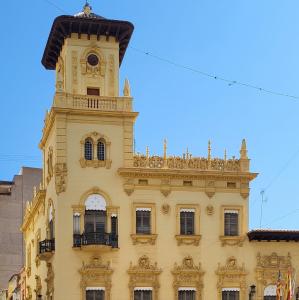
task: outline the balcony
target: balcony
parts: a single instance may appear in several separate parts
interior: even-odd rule
[[[79,249],[90,250],[97,249],[108,250],[114,248],[118,248],[118,235],[110,233],[106,233],[90,232],[92,233],[74,234],[73,237],[73,247],[76,249],[81,248]]]
[[[39,244],[39,256],[40,260],[46,260],[46,261],[50,259],[53,255],[55,251],[55,239],[48,239],[41,241]]]
[[[81,109],[93,111],[99,111],[120,112],[132,112],[132,98],[128,97],[117,97],[101,96],[81,95],[62,93],[56,93],[54,99],[54,106],[56,107],[76,109]]]

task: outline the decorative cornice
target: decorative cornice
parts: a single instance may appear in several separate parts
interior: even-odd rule
[[[128,178],[149,178],[172,179],[178,179],[201,180],[231,180],[231,181],[240,179],[245,180],[251,181],[257,177],[258,173],[241,172],[221,171],[210,170],[186,169],[162,169],[158,168],[154,169],[133,167],[133,168],[118,168],[118,174],[123,177]]]
[[[35,196],[32,201],[33,202],[27,202],[26,210],[22,226],[21,227],[21,231],[24,232],[25,232],[28,227],[33,220],[35,215],[38,211],[41,206],[42,206],[43,210],[45,209],[45,202],[46,190],[42,189],[38,191],[37,192]]]

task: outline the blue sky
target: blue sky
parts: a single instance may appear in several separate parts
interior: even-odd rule
[[[250,210],[250,228],[259,227],[261,197],[259,192],[266,187],[262,227],[298,228],[299,207],[298,184],[299,150],[298,127],[299,100],[268,94],[236,85],[230,86],[226,83],[205,77],[160,61],[129,48],[121,68],[121,82],[126,77],[130,79],[132,93],[135,99],[135,109],[140,112],[135,131],[136,151],[144,152],[148,144],[151,153],[162,154],[163,140],[166,136],[169,142],[169,154],[182,154],[188,147],[193,156],[205,156],[207,152],[207,141],[212,140],[212,155],[221,157],[226,147],[229,156],[238,156],[242,138],[246,138],[251,162],[251,170],[261,174],[251,185]],[[298,1],[258,0],[234,0],[218,1],[214,0],[160,1],[114,0],[106,1],[90,0],[95,12],[108,18],[130,20],[135,26],[135,31],[130,45],[172,61],[227,78],[260,86],[264,88],[299,96],[299,34]],[[38,147],[45,112],[51,105],[54,92],[54,72],[45,70],[40,62],[53,19],[64,12],[71,14],[81,11],[84,0],[33,0],[29,1],[7,1],[2,4],[2,13],[0,21],[2,32],[0,52],[2,59],[0,124],[1,128],[0,151],[0,179],[9,181],[19,170],[21,165],[41,167],[41,156]]]

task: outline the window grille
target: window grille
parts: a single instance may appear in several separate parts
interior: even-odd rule
[[[223,214],[225,215],[224,226],[224,232],[225,236],[237,236],[239,235],[238,224],[238,212],[228,211]]]
[[[112,216],[111,219],[111,234],[116,235],[118,234],[118,221],[117,216]]]
[[[136,210],[136,233],[139,234],[151,234],[151,211],[147,210]]]
[[[135,290],[134,293],[134,300],[152,300],[152,291],[150,290]]]
[[[105,300],[105,291],[103,290],[97,290],[93,289],[95,290],[86,290],[86,300]]]
[[[196,291],[192,290],[179,290],[178,295],[178,300],[195,300],[196,298]]]
[[[84,156],[86,160],[92,160],[93,158],[93,144],[91,140],[89,139],[88,138],[85,142],[85,146],[84,150],[85,150]]]
[[[188,211],[181,211],[180,214],[180,234],[183,235],[194,235],[194,212]]]
[[[105,160],[105,145],[104,141],[100,140],[97,145],[97,156],[98,160],[103,161]]]
[[[239,300],[239,291],[222,291],[222,300]]]
[[[84,220],[85,226],[84,225],[85,231],[85,233],[96,233],[105,234],[106,224],[106,211],[88,210],[85,211],[85,216]]]

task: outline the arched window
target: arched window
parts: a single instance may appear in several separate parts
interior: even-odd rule
[[[85,140],[84,149],[84,156],[86,160],[92,160],[93,158],[93,144],[92,140],[88,138],[88,139]]]
[[[105,160],[105,141],[102,139],[98,141],[97,148],[97,156],[98,160],[103,161]]]
[[[276,285],[268,285],[264,290],[264,298],[262,299],[267,300],[276,300]]]

